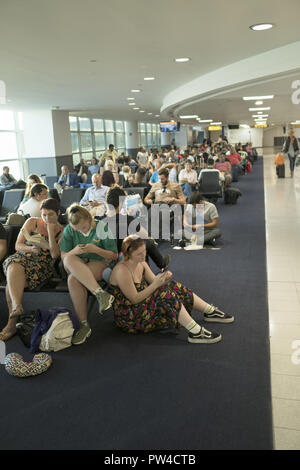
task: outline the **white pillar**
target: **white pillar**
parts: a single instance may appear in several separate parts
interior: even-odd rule
[[[71,171],[73,167],[72,156],[72,149],[69,125],[69,115],[68,111],[54,111],[46,109],[47,110],[33,110],[22,112],[24,143],[24,157],[28,173],[46,174],[51,177],[58,174],[62,164],[67,164]]]
[[[126,121],[125,124],[125,142],[128,155],[129,155],[135,158],[138,151],[139,144],[138,135],[138,121]]]

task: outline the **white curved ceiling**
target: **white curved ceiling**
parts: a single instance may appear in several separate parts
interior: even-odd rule
[[[54,106],[73,111],[93,112],[108,117],[124,119],[139,119],[149,112],[153,113],[151,117],[159,112],[166,97],[175,90],[204,75],[244,59],[299,41],[300,37],[299,26],[300,0],[253,0],[249,2],[238,0],[216,0],[212,2],[205,0],[151,0],[88,0],[84,2],[76,0],[11,0],[0,4],[0,79],[6,83],[8,101],[7,107],[19,109],[30,108],[50,108]],[[272,30],[255,33],[249,29],[250,24],[270,21],[276,25]],[[227,100],[235,97],[228,95],[223,97],[226,103],[221,105],[229,121],[236,110],[230,106]],[[136,96],[137,107],[144,110],[145,114],[134,111],[128,105],[127,97]],[[186,64],[175,64],[174,57],[188,56],[193,60]],[[220,98],[210,99],[211,113],[220,107]],[[136,95],[129,93],[132,88],[141,88],[142,92]],[[157,79],[148,83],[142,80],[147,76],[153,76]],[[282,120],[285,112],[278,107],[278,119]]]

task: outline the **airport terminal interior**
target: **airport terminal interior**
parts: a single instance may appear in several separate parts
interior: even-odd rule
[[[230,1],[180,0],[85,0],[11,0],[0,4],[0,395],[1,402],[0,449],[140,451],[161,450],[300,450],[300,441],[300,71],[299,0]],[[127,243],[103,240],[95,228],[106,225],[114,193],[125,202],[119,214],[133,221],[137,234]],[[72,332],[69,344],[56,351],[46,347],[46,337],[56,320],[41,318],[52,308],[67,316]],[[159,232],[152,236],[153,207],[180,205],[179,217],[168,220],[169,234],[160,232],[165,217],[158,215]],[[195,225],[196,209],[203,206],[202,224]],[[187,236],[181,228],[188,225],[189,214],[194,234]],[[47,248],[37,244],[32,235],[47,238]],[[141,225],[148,233],[147,242],[141,241]],[[138,276],[146,254],[147,265]]]

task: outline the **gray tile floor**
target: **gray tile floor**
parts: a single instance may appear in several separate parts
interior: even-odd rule
[[[300,167],[295,169],[294,179],[290,178],[289,164],[286,160],[286,170],[284,179],[278,179],[275,172],[274,154],[264,150],[264,171],[265,193],[268,282],[268,291],[270,326],[271,358],[272,393],[275,449],[300,449]]]

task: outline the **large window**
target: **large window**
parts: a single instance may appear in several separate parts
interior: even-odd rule
[[[21,138],[19,130],[19,120],[18,122],[19,113],[14,113],[13,111],[3,110],[0,113],[0,172],[2,175],[2,170],[4,166],[8,166],[10,172],[17,180],[22,177],[21,166],[21,157],[19,149],[20,147],[20,140]]]
[[[120,121],[106,120],[97,118],[93,118],[70,116],[69,118],[72,144],[73,162],[74,165],[79,164],[80,158],[84,158],[89,163],[92,157],[100,158],[103,152],[107,149],[110,144],[113,144],[118,153],[126,152],[125,137],[125,125],[124,121]]]
[[[159,125],[154,123],[149,123],[139,122],[138,124],[139,146],[144,146],[148,149],[158,147],[160,147],[161,142],[160,129]]]

